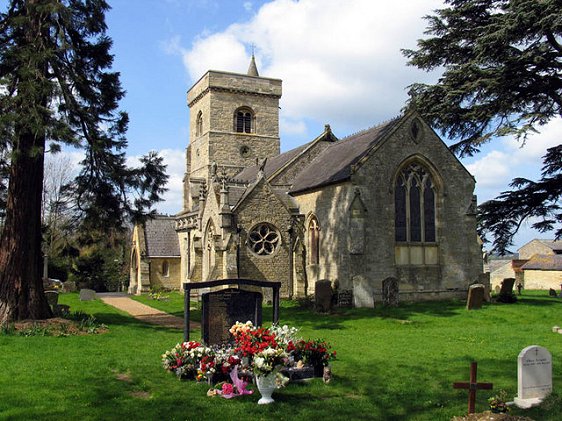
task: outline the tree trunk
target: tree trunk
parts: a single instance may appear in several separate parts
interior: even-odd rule
[[[52,314],[44,293],[41,275],[42,260],[41,251],[41,203],[42,197],[44,152],[45,140],[43,136],[35,136],[27,131],[19,136],[11,162],[10,177],[5,224],[0,240],[0,324],[16,320],[33,319],[44,319],[52,316]]]

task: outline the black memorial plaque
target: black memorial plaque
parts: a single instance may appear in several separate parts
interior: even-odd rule
[[[202,301],[202,331],[203,341],[208,345],[219,344],[231,341],[231,336],[229,330],[233,324],[238,321],[243,323],[249,320],[256,326],[262,325],[262,294],[258,292],[248,291],[232,288],[221,290],[222,291],[211,292],[203,294]]]

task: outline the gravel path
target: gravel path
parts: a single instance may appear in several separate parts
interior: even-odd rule
[[[183,330],[183,318],[177,317],[133,300],[125,293],[97,293],[97,296],[105,303],[130,314],[132,316],[141,321],[166,327]],[[199,323],[191,321],[190,324],[190,330],[201,327]]]

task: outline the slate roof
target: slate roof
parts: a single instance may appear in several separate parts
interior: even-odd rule
[[[557,271],[562,271],[562,255],[535,255],[526,263],[520,269],[527,270],[534,270]]]
[[[169,257],[180,256],[179,240],[175,228],[175,221],[174,217],[164,216],[160,216],[160,215],[146,221],[144,229],[145,233],[146,248],[147,256],[150,257]]]
[[[321,153],[297,176],[289,193],[296,193],[348,180],[351,176],[352,172],[352,166],[356,164],[362,158],[378,143],[384,139],[386,135],[400,120],[400,118],[396,118],[390,121],[347,137],[329,146]]]
[[[296,157],[309,146],[313,142],[309,142],[296,148],[279,155],[267,159],[264,170],[266,179],[267,178],[281,168],[287,163]],[[254,166],[246,168],[236,175],[235,180],[250,183],[254,182],[256,180],[259,169],[259,165],[254,165]]]

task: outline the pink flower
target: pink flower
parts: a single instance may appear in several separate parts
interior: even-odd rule
[[[224,383],[222,386],[222,393],[225,395],[229,395],[233,394],[234,390],[234,388],[232,384],[228,383]]]

